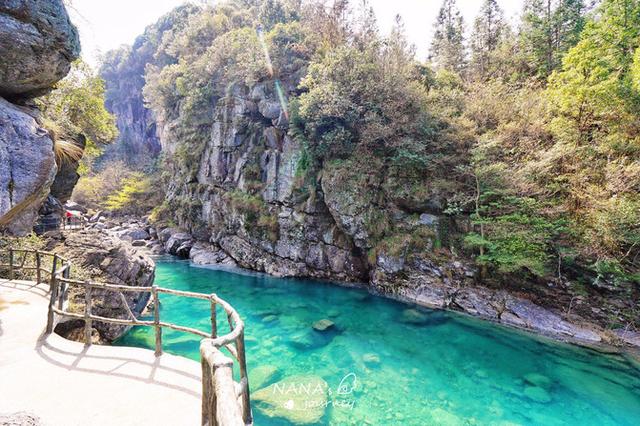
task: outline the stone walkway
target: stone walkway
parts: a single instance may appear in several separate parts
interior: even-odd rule
[[[54,334],[45,339],[43,333],[46,323],[48,300],[46,286],[24,281],[9,281],[0,279],[0,415],[24,411],[37,415],[47,426],[96,425],[199,425],[201,421],[201,370],[198,362],[166,354],[156,359],[153,352],[144,349],[102,346],[85,347],[82,343],[72,342]]]

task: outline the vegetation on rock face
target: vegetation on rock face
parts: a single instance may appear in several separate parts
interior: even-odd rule
[[[346,1],[234,0],[199,9],[178,9],[145,34],[147,66],[143,90],[145,99],[166,134],[162,167],[168,205],[179,207],[182,225],[220,230],[242,215],[248,233],[268,246],[279,238],[283,220],[274,213],[285,207],[304,213],[319,199],[342,231],[361,253],[429,257],[433,253],[471,257],[480,267],[479,278],[505,282],[517,277],[614,283],[626,288],[637,287],[640,256],[640,124],[640,1],[603,0],[594,11],[583,0],[527,0],[519,27],[510,29],[496,0],[485,0],[473,25],[467,49],[462,19],[455,0],[444,0],[436,23],[430,63],[417,63],[399,20],[386,38],[379,34],[372,11],[366,5],[353,12]],[[271,199],[268,157],[274,146],[281,151],[288,138],[295,144],[293,197]],[[222,198],[230,209],[225,217],[206,212]],[[111,57],[109,65],[135,60]],[[114,203],[132,190],[116,193]],[[377,256],[369,256],[371,268]]]

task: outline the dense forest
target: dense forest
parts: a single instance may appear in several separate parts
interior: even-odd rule
[[[439,12],[427,62],[417,61],[414,47],[407,40],[400,16],[388,36],[381,34],[368,2],[277,0],[231,0],[212,6],[183,5],[153,25],[131,46],[106,54],[100,73],[105,80],[107,106],[121,122],[119,141],[86,167],[91,168],[75,192],[81,202],[127,214],[146,214],[153,208],[152,219],[177,225],[231,253],[241,250],[223,236],[233,234],[270,256],[302,262],[315,271],[323,269],[323,262],[313,260],[310,227],[321,233],[338,226],[329,241],[324,238],[320,258],[341,256],[344,263],[325,274],[296,269],[292,274],[376,281],[378,272],[408,274],[389,263],[416,264],[418,258],[442,264],[452,260],[468,260],[477,266],[473,280],[498,286],[520,281],[568,288],[575,296],[606,288],[624,297],[637,293],[640,271],[640,1],[526,0],[519,22],[508,22],[497,0],[485,0],[474,22],[465,22],[454,0],[445,0]],[[306,216],[297,226],[287,222],[290,211]],[[626,313],[633,322],[638,314],[637,305]],[[392,291],[378,279],[383,291]]]

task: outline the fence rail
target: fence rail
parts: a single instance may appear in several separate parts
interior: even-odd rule
[[[9,280],[15,279],[17,273],[27,271],[36,271],[36,283],[49,283],[50,295],[46,331],[48,335],[53,332],[56,318],[70,318],[84,321],[84,339],[86,345],[91,345],[91,334],[93,321],[129,326],[146,326],[155,328],[155,356],[162,356],[162,330],[165,328],[192,334],[203,338],[200,345],[203,390],[202,399],[202,424],[212,426],[252,425],[252,416],[250,404],[250,392],[247,371],[244,338],[244,323],[234,308],[215,294],[206,294],[169,289],[156,286],[146,287],[138,287],[116,284],[76,280],[70,278],[72,264],[69,260],[55,253],[37,250],[10,249],[0,251],[0,255],[8,255],[8,264],[0,263],[0,271],[7,271]],[[204,331],[162,321],[160,317],[160,294],[164,294],[197,299],[208,300],[210,304],[211,331]],[[127,313],[128,318],[111,318],[92,314],[94,289],[118,293],[121,301]],[[132,313],[123,292],[150,293],[153,301],[153,320],[140,320]],[[68,293],[71,286],[83,287],[85,291],[84,309],[82,313],[68,312]],[[227,334],[218,337],[217,326],[217,312],[218,306],[224,311],[231,331]],[[233,378],[234,361],[239,366],[240,382],[236,383]],[[220,349],[224,348],[229,352],[233,359],[226,356]],[[50,268],[42,267],[50,262]]]
[[[76,216],[68,217],[57,217],[51,217],[39,218],[37,222],[34,226],[34,231],[39,235],[49,231],[60,230],[81,230],[86,228],[87,224],[87,220],[83,217]]]

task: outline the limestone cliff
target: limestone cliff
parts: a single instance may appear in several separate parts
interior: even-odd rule
[[[31,231],[38,214],[38,210],[47,196],[56,176],[57,169],[51,136],[40,125],[39,112],[35,107],[25,106],[31,98],[49,92],[55,83],[64,77],[69,71],[71,62],[78,58],[80,50],[78,33],[71,23],[61,0],[17,0],[0,3],[0,103],[0,228],[13,234],[22,235]]]
[[[174,12],[161,20],[175,24],[163,32],[157,24],[146,32],[162,43],[145,43],[153,52],[132,49],[126,63],[147,62],[143,93],[128,96],[135,103],[115,111],[124,126],[139,127],[139,117],[153,118],[162,148],[161,174],[167,199],[154,215],[165,220],[144,231],[158,235],[161,244],[152,249],[191,258],[198,263],[207,262],[235,265],[280,276],[309,277],[351,282],[366,282],[371,291],[435,307],[461,310],[512,325],[527,327],[589,340],[601,338],[563,324],[567,305],[580,315],[575,319],[590,318],[603,325],[607,322],[605,310],[590,311],[590,302],[578,299],[565,283],[522,274],[497,283],[483,280],[472,255],[464,248],[463,239],[472,229],[469,209],[456,204],[469,182],[453,172],[468,162],[469,148],[449,141],[445,124],[427,114],[420,119],[429,122],[429,131],[414,139],[416,150],[405,149],[399,157],[379,140],[349,128],[346,110],[365,122],[371,109],[386,107],[384,98],[376,103],[349,105],[351,94],[360,95],[361,74],[346,82],[339,91],[331,91],[331,80],[317,97],[330,99],[323,118],[300,134],[300,107],[314,77],[312,58],[317,39],[285,12],[276,23],[230,3],[192,14]],[[409,107],[395,125],[397,143],[410,139],[416,110]],[[103,74],[112,87],[140,87],[139,74]],[[154,115],[130,114],[141,95]],[[541,305],[555,312],[542,325],[534,326]],[[369,148],[342,152],[342,145],[356,145],[355,140]],[[318,155],[324,141],[335,151],[332,156]],[[596,295],[598,305],[606,297],[617,302],[616,295]],[[376,122],[382,135],[390,120]],[[626,310],[636,303],[624,301]]]
[[[116,51],[108,52],[99,71],[106,84],[105,105],[109,111],[115,115],[120,137],[107,149],[101,161],[116,159],[123,161],[133,166],[143,166],[157,157],[160,151],[160,141],[157,134],[156,123],[152,112],[145,104],[142,91],[145,84],[145,69],[147,65],[165,65],[171,62],[170,58],[162,55],[157,58],[155,54],[163,40],[163,34],[171,31],[182,22],[171,15],[162,18],[155,24],[148,27],[143,35],[139,36],[131,46],[126,46]],[[174,13],[179,16],[187,16],[200,10],[195,6],[187,4],[178,8]]]

